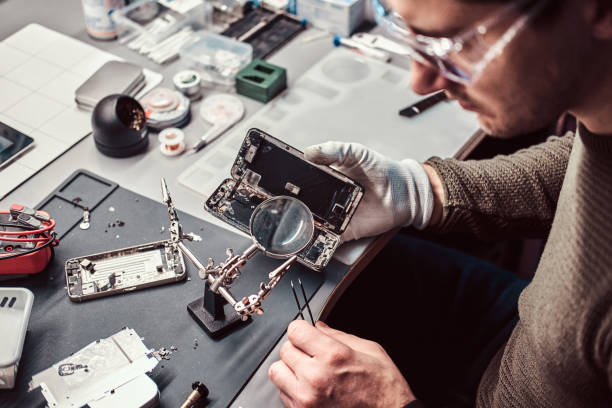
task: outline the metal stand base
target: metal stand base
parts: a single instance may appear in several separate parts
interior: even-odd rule
[[[190,314],[200,325],[207,333],[211,338],[218,338],[226,334],[241,323],[247,323],[248,321],[244,322],[229,304],[219,295],[209,290],[209,282],[205,282],[204,296],[188,304],[187,308]]]

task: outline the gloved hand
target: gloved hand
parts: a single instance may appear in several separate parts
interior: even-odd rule
[[[395,161],[360,144],[355,143],[327,142],[306,148],[304,152],[306,160],[316,164],[330,165],[362,185],[365,189],[365,194],[347,229],[343,235],[343,240],[347,241],[377,235],[399,226],[412,226],[420,230],[427,226],[431,218],[434,204],[433,192],[426,172],[420,163],[411,159]]]

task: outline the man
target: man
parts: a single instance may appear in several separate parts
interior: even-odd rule
[[[345,306],[343,317],[335,324],[355,327],[349,320],[359,321],[357,336],[319,324],[313,327],[299,320],[288,327],[288,340],[281,348],[281,360],[272,365],[268,374],[288,407],[363,406],[612,407],[612,201],[612,2],[608,0],[389,0],[374,3],[378,23],[413,47],[412,88],[421,95],[443,89],[450,97],[477,114],[484,131],[502,137],[512,137],[538,130],[567,111],[578,119],[577,131],[511,155],[478,162],[433,158],[421,165],[409,159],[397,163],[359,145],[331,142],[306,149],[306,157],[316,163],[332,165],[364,184],[367,193],[347,232],[347,239],[375,235],[392,228],[409,225],[443,232],[465,230],[487,239],[514,236],[549,236],[534,278],[530,283],[467,256],[414,239],[396,236],[351,288],[359,302]]]

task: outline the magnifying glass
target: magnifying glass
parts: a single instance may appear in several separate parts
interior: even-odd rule
[[[237,122],[244,116],[244,106],[238,98],[232,95],[226,94],[218,94],[207,97],[203,100],[200,109],[200,116],[207,122],[213,125],[201,138],[199,143],[189,150],[191,154],[196,153],[217,138]]]
[[[253,242],[241,255],[228,258],[228,262],[234,262],[237,268],[243,266],[246,261],[251,258],[259,251],[272,258],[288,260],[268,275],[271,280],[280,271],[285,272],[297,258],[296,254],[303,250],[310,242],[314,234],[314,218],[309,208],[302,202],[294,197],[284,196],[276,196],[265,201],[257,206],[251,216],[249,224],[251,238]],[[213,288],[217,287],[213,283]]]
[[[297,259],[297,254],[305,248],[311,241],[314,234],[314,220],[311,212],[307,206],[296,198],[285,196],[278,196],[267,200],[257,206],[250,219],[250,231],[253,244],[238,258],[242,261],[236,261],[235,265],[242,265],[256,253],[261,250],[268,256],[287,260],[268,275],[269,282],[260,284],[260,290],[255,294],[243,298],[234,304],[234,308],[237,313],[244,316],[254,313],[262,314],[261,303],[278,283]],[[210,289],[214,289],[214,283]]]
[[[314,233],[314,221],[312,213],[304,203],[295,198],[287,196],[279,196],[269,199],[257,206],[250,219],[250,234],[255,245],[268,256],[282,259],[298,253],[306,247],[311,240]]]
[[[244,322],[252,313],[263,314],[262,302],[282,278],[297,259],[297,254],[307,247],[313,238],[315,230],[314,218],[309,208],[297,198],[286,196],[279,196],[268,199],[257,206],[251,216],[249,225],[252,244],[241,255],[235,255],[232,249],[228,247],[226,260],[216,265],[212,258],[208,258],[208,263],[205,267],[182,241],[186,236],[182,234],[182,227],[179,222],[164,179],[162,177],[162,190],[163,202],[167,204],[171,225],[171,238],[181,252],[197,267],[200,278],[206,281],[205,292],[216,296],[213,303],[198,299],[188,306],[193,316],[212,332],[216,332],[222,328],[233,324],[233,320],[226,320],[223,313],[219,314],[216,308],[217,298],[227,301]],[[240,269],[259,251],[270,257],[282,259],[286,259],[282,264],[268,274],[268,282],[261,282],[257,293],[237,299],[230,293],[230,287],[241,275]],[[202,309],[206,310],[216,323],[210,327],[210,319],[199,316]]]

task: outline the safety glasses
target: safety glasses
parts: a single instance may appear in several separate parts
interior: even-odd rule
[[[400,40],[409,46],[413,52],[411,57],[419,62],[435,68],[445,77],[452,81],[464,84],[470,84],[476,81],[490,62],[502,53],[505,48],[545,6],[546,0],[536,1],[530,0],[516,1],[502,8],[482,21],[452,37],[431,37],[414,33],[398,13],[394,12],[389,6],[388,0],[371,0],[376,22],[380,26],[393,37]]]

